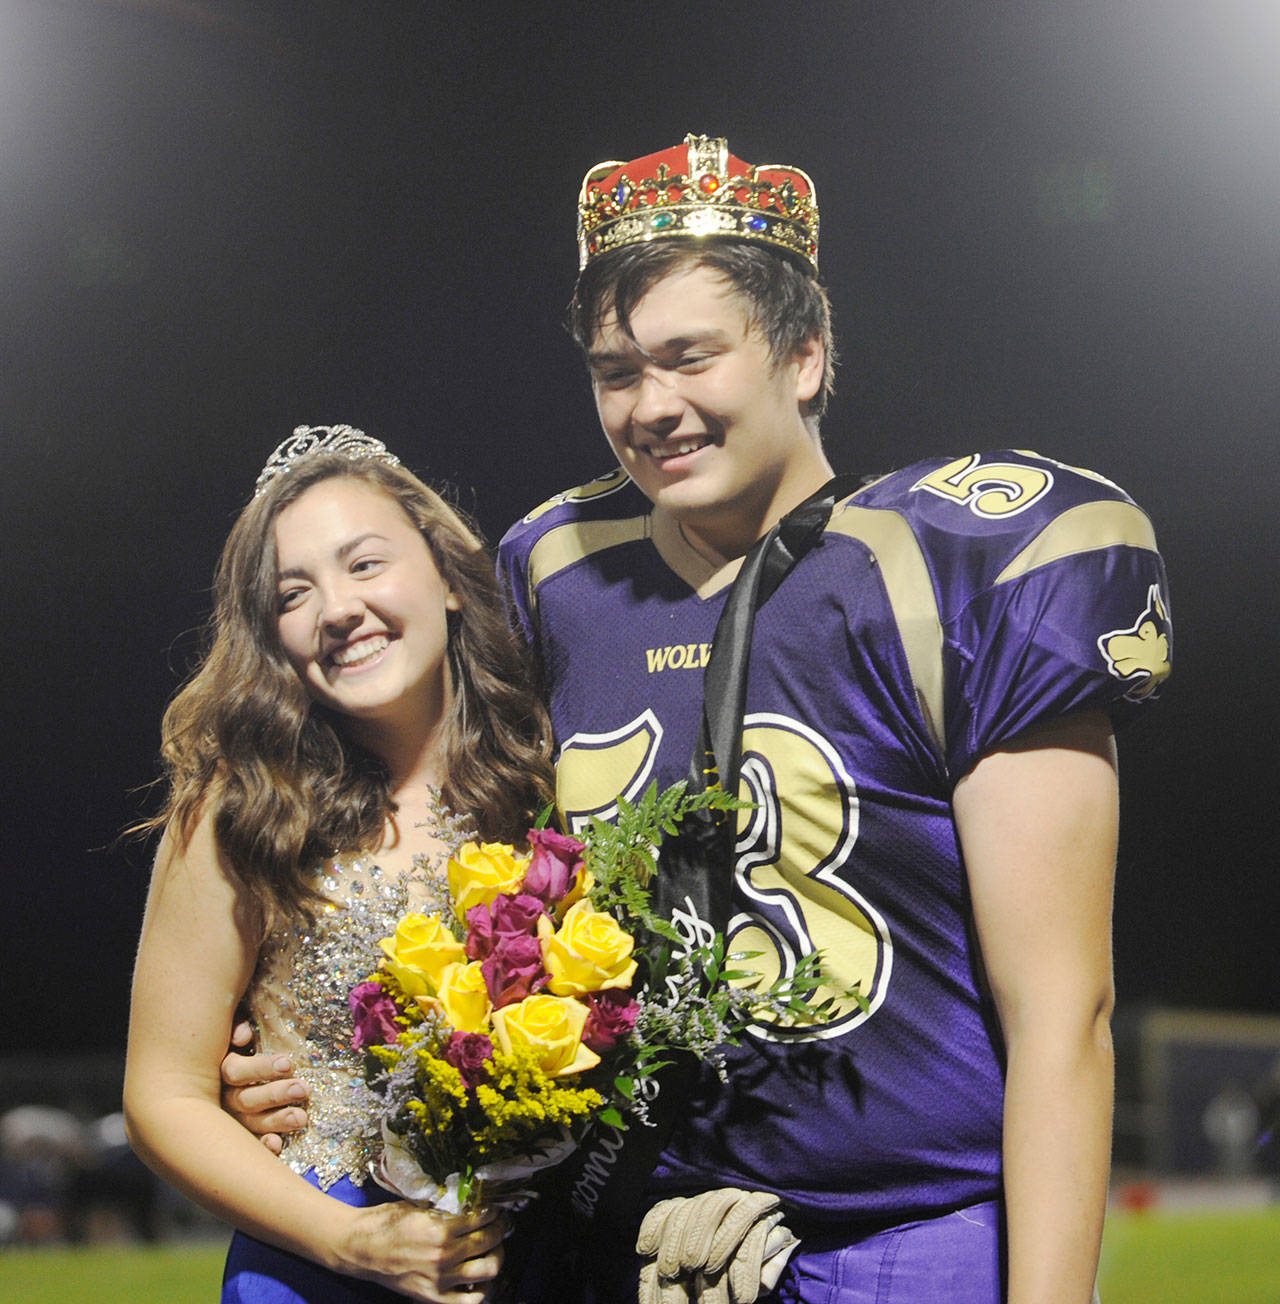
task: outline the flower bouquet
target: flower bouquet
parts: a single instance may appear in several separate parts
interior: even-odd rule
[[[593,821],[581,840],[542,827],[529,831],[527,855],[505,844],[466,842],[448,864],[447,883],[435,882],[430,910],[405,916],[383,943],[380,969],[350,992],[355,1048],[365,1050],[367,1089],[378,1096],[384,1147],[373,1174],[379,1183],[406,1198],[453,1213],[483,1203],[519,1203],[530,1194],[519,1188],[534,1173],[567,1159],[594,1122],[618,1129],[646,1120],[646,1080],[682,1052],[720,1064],[717,1050],[759,1019],[816,1019],[831,1002],[812,999],[822,980],[816,955],[767,988],[753,984],[749,953],[728,955],[721,934],[683,931],[651,911],[649,889],[658,844],[692,810],[734,811],[742,804],[719,789],[690,795],[681,783],[659,794],[654,784],[637,803],[622,801],[616,824]]]

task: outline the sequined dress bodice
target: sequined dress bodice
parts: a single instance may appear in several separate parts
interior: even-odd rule
[[[368,1180],[370,1162],[381,1149],[377,1100],[363,1086],[363,1053],[351,1049],[352,1022],[347,993],[375,970],[382,957],[378,942],[393,933],[398,920],[408,911],[437,909],[446,853],[432,859],[419,858],[412,871],[395,877],[384,872],[370,854],[342,856],[317,870],[315,886],[328,901],[316,913],[314,925],[295,924],[276,930],[266,938],[246,999],[262,1052],[289,1055],[309,1090],[307,1129],[285,1137],[282,1158],[299,1174],[313,1168],[323,1190],[345,1176],[358,1183]],[[450,834],[449,846],[461,840]]]

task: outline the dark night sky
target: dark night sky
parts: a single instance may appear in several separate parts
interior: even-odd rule
[[[7,624],[0,1051],[120,1048],[149,851],[112,840],[147,804],[162,706],[192,662],[216,552],[267,451],[297,423],[351,422],[381,436],[415,468],[456,485],[491,537],[540,499],[609,466],[579,363],[558,322],[575,270],[574,198],[586,167],[675,144],[690,130],[724,135],[743,158],[800,164],[815,177],[824,220],[822,258],[844,352],[838,396],[823,430],[837,469],[885,470],[933,452],[1028,446],[1120,481],[1152,513],[1172,577],[1178,667],[1163,705],[1121,739],[1124,816],[1115,936],[1121,1001],[1262,1010],[1277,1008],[1277,529],[1280,306],[1280,13],[1270,0],[990,4],[901,0],[553,5],[360,0],[0,0],[0,510],[8,543],[0,573]]]

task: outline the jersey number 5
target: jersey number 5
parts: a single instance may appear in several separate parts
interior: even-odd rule
[[[1049,470],[1017,463],[983,462],[978,454],[951,462],[926,475],[912,486],[913,491],[921,489],[966,506],[977,516],[985,518],[1004,518],[1024,511],[1042,498],[1053,485],[1053,476]]]

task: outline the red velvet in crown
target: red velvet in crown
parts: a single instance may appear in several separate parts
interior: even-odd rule
[[[801,170],[781,165],[750,165],[728,152],[726,139],[687,135],[684,143],[630,162],[609,161],[597,165],[584,176],[579,202],[579,243],[580,269],[597,255],[632,244],[668,238],[718,236],[768,243],[798,255],[816,272],[819,218],[813,181]]]

